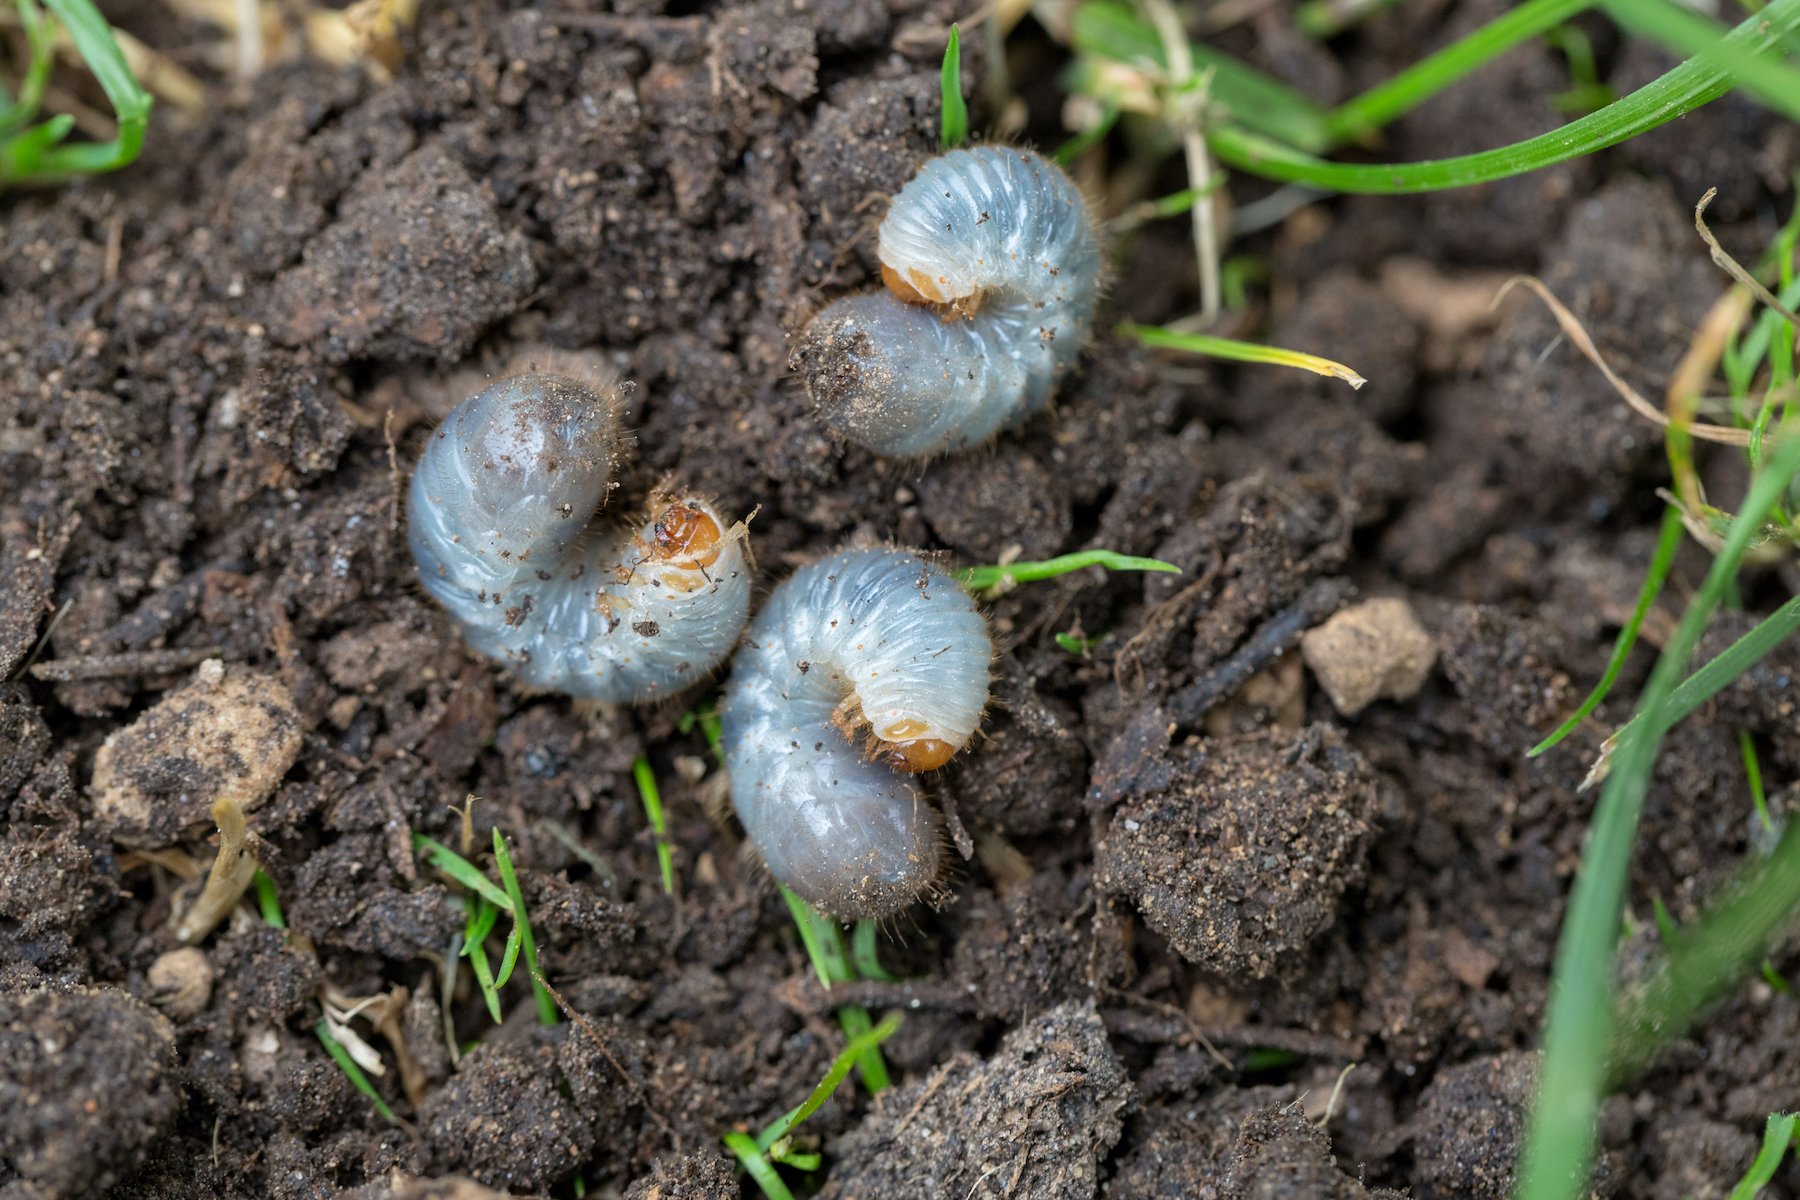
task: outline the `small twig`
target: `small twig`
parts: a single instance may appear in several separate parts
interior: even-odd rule
[[[670,1123],[651,1103],[646,1090],[615,1056],[596,1022],[573,1008],[564,997],[545,980],[541,974],[534,974],[533,978],[549,995],[571,1024],[592,1036],[600,1052],[627,1086],[631,1088],[641,1106],[671,1140],[677,1153],[682,1153],[682,1138]]]
[[[1781,302],[1779,298],[1724,250],[1703,220],[1703,213],[1717,192],[1717,187],[1708,189],[1697,204],[1694,213],[1695,227],[1709,248],[1712,261],[1733,278],[1751,291],[1760,302],[1779,314],[1794,327],[1800,330],[1800,316]]]
[[[1348,580],[1336,577],[1313,582],[1296,601],[1265,622],[1244,644],[1198,680],[1173,697],[1167,706],[1170,717],[1179,724],[1190,725],[1231,695],[1249,679],[1294,646],[1305,632],[1335,613],[1355,592]]]
[[[220,658],[224,652],[220,646],[174,648],[56,659],[32,665],[28,673],[35,679],[55,683],[141,677],[188,669],[210,658]]]
[[[1516,286],[1523,286],[1532,291],[1551,311],[1562,331],[1588,360],[1600,370],[1614,389],[1636,413],[1662,428],[1669,428],[1672,423],[1669,416],[1646,399],[1612,369],[1580,322],[1555,296],[1542,281],[1534,277],[1521,275],[1508,280],[1495,297],[1495,306]],[[1691,424],[1684,427],[1694,438],[1741,447],[1750,445],[1752,431],[1705,424]]]
[[[183,916],[176,930],[176,938],[184,944],[192,944],[205,938],[239,901],[251,883],[258,866],[255,857],[246,851],[249,835],[241,805],[232,797],[222,797],[212,804],[211,814],[219,830],[220,841],[218,853],[201,894]]]
[[[1202,127],[1211,81],[1211,69],[1197,83],[1190,43],[1170,0],[1141,0],[1146,15],[1155,27],[1169,63],[1168,83],[1171,94],[1181,99],[1170,123],[1181,131],[1189,185],[1201,194],[1190,211],[1192,220],[1201,287],[1201,318],[1209,324],[1222,308],[1218,238],[1214,206],[1210,197],[1214,174]]]

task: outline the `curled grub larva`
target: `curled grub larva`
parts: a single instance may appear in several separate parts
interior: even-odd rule
[[[775,878],[815,906],[844,920],[881,917],[908,905],[933,885],[940,868],[939,818],[909,776],[944,765],[974,735],[987,701],[992,650],[986,624],[967,592],[945,573],[911,552],[893,549],[843,551],[807,566],[777,588],[753,623],[734,663],[721,714],[723,745],[736,812]]]
[[[609,535],[590,533],[589,523],[607,495],[620,442],[617,399],[560,376],[528,373],[498,382],[460,404],[437,429],[414,474],[409,495],[409,540],[425,589],[458,619],[471,646],[504,663],[527,685],[610,702],[638,702],[672,694],[699,680],[730,652],[747,618],[752,584],[743,525],[729,526],[707,500],[677,493],[657,493],[641,526]]]
[[[1102,258],[1093,222],[1079,191],[1058,167],[1037,154],[996,145],[950,152],[927,163],[896,197],[879,230],[879,255],[887,290],[840,300],[819,313],[802,335],[793,360],[814,399],[837,429],[879,455],[915,457],[973,446],[1042,407],[1083,349],[1097,304]]]

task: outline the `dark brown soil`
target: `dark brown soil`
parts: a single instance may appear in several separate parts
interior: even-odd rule
[[[204,120],[159,112],[144,162],[120,175],[0,202],[0,1197],[477,1199],[498,1193],[708,1200],[747,1193],[720,1150],[723,1132],[758,1129],[805,1098],[844,1043],[831,1006],[852,1000],[906,1017],[885,1050],[897,1087],[873,1100],[848,1084],[800,1130],[823,1164],[801,1187],[840,1197],[1501,1197],[1517,1151],[1559,921],[1592,804],[1575,789],[1647,668],[1636,654],[1614,699],[1554,754],[1524,758],[1598,676],[1649,556],[1666,472],[1660,441],[1523,297],[1485,311],[1503,272],[1541,273],[1642,391],[1656,396],[1723,283],[1690,233],[1695,191],[1717,183],[1726,242],[1760,247],[1788,208],[1800,138],[1750,105],[1725,101],[1613,153],[1472,193],[1318,203],[1240,246],[1272,269],[1260,335],[1349,360],[1373,380],[1364,393],[1278,371],[1158,362],[1103,333],[1055,409],[976,453],[924,465],[880,462],[831,438],[786,370],[791,336],[825,300],[870,284],[881,203],[935,147],[947,0],[427,6],[394,78],[287,61],[242,88],[219,76]],[[717,808],[722,782],[688,707],[606,712],[519,690],[417,592],[399,518],[404,479],[434,421],[493,373],[554,360],[628,378],[626,495],[672,474],[753,520],[763,585],[847,540],[892,539],[969,563],[1103,547],[1175,561],[1182,576],[1079,574],[1023,588],[987,606],[1002,653],[985,738],[931,784],[964,825],[947,907],[906,913],[882,941],[898,981],[819,987],[784,909]],[[1800,1069],[1800,998],[1751,983],[1607,1106],[1599,1190],[1638,1197],[1725,1196]],[[1794,655],[1784,651],[1673,733],[1649,798],[1630,899],[1636,959],[1654,948],[1653,903],[1689,920],[1759,837],[1736,740],[1751,735],[1779,812],[1800,770]],[[509,835],[548,979],[580,1019],[542,1029],[521,980],[497,1028],[468,986],[441,987],[463,897],[413,854],[414,832],[460,845],[468,795],[477,859],[496,823]],[[1224,44],[1327,100],[1364,86],[1498,12],[1501,0],[1405,0],[1323,52],[1291,34],[1283,5],[1224,35]],[[1424,685],[1342,715],[1301,664],[1301,635],[1366,597],[1405,600],[1438,656]],[[1420,158],[1479,148],[1554,125],[1563,59],[1524,48],[1397,126],[1383,153]],[[214,855],[207,805],[226,792],[242,802],[289,927],[271,930],[244,908],[189,951],[174,933]],[[1185,225],[1172,221],[1126,240],[1102,323],[1176,318],[1195,306]],[[380,997],[351,1023],[381,1054],[385,1122],[314,1037],[322,1009]],[[630,767],[645,754],[661,783],[680,889],[666,896]],[[187,62],[220,35],[139,4],[134,32]],[[1662,60],[1587,24],[1615,88],[1640,83]],[[1654,644],[1707,562],[1691,545],[1647,630]],[[1750,577],[1720,642],[1785,595],[1775,574]],[[1027,30],[1013,82],[1036,103],[1055,63]],[[1028,115],[1036,142],[1058,139],[1055,105]],[[1740,486],[1722,455],[1708,479],[1722,500]],[[985,38],[967,37],[968,74],[980,86]],[[1767,1195],[1800,1192],[1792,1166]]]

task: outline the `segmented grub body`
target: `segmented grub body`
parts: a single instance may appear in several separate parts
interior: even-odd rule
[[[1034,153],[998,145],[951,151],[927,163],[896,197],[879,231],[879,253],[886,290],[839,300],[820,312],[801,337],[793,359],[815,401],[842,433],[882,456],[907,457],[954,451],[977,444],[1044,407],[1061,377],[1072,368],[1088,337],[1100,291],[1102,256],[1093,221],[1077,188],[1055,164]]]
[[[730,527],[707,500],[677,493],[658,493],[639,526],[607,533],[589,528],[609,489],[621,438],[616,400],[560,375],[527,374],[500,381],[460,404],[435,432],[411,479],[408,537],[425,589],[456,618],[471,646],[506,665],[529,686],[610,702],[640,702],[672,694],[702,679],[728,655],[748,617],[752,581],[743,526]]]
[[[984,619],[965,590],[942,571],[909,551],[883,548],[840,552],[806,566],[777,588],[752,624],[734,664],[722,711],[723,743],[735,809],[774,877],[816,907],[844,919],[879,917],[897,911],[931,889],[940,872],[940,820],[911,776],[941,766],[974,735],[987,702],[992,648]]]

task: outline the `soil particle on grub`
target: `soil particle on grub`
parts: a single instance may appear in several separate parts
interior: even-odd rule
[[[959,1054],[932,1074],[880,1095],[873,1113],[834,1145],[838,1155],[821,1196],[829,1200],[885,1196],[971,1196],[984,1178],[994,1184],[993,1192],[1051,1200],[1084,1200],[1097,1194],[1097,1165],[1120,1137],[1121,1113],[1133,1095],[1125,1070],[1108,1043],[1106,1033],[1091,1003],[1070,1003],[1058,1007],[1009,1033],[991,1059]]]
[[[450,362],[466,353],[485,328],[519,308],[535,284],[536,274],[526,239],[501,223],[493,198],[441,145],[425,145],[395,166],[364,173],[344,199],[335,222],[308,242],[302,264],[283,273],[274,283],[267,323],[277,341],[286,345],[315,347],[333,362],[370,355],[394,359],[435,358]]]
[[[15,1180],[21,1200],[59,1200],[93,1195],[117,1182],[173,1124],[181,1099],[175,1064],[173,1032],[167,1020],[127,994],[113,989],[84,989],[66,993],[38,990],[0,997],[0,1169],[0,1184]]]
[[[96,823],[118,842],[139,846],[165,846],[206,825],[213,802],[229,798],[248,812],[268,797],[295,761],[302,741],[301,719],[290,694],[280,680],[240,666],[226,667],[214,661],[202,665],[191,682],[172,692],[130,726],[109,736],[96,755],[90,789]]]
[[[1301,646],[1305,661],[1341,715],[1353,716],[1377,699],[1408,700],[1422,688],[1437,658],[1436,646],[1404,599],[1390,597],[1370,600],[1343,610],[1302,637]]]
[[[1175,750],[1167,784],[1124,801],[1113,813],[1096,855],[1097,877],[1105,891],[1132,898],[1147,923],[1185,957],[1220,977],[1253,980],[1290,977],[1304,966],[1303,949],[1336,920],[1343,893],[1361,879],[1375,811],[1375,779],[1358,755],[1335,730],[1314,724],[1297,735],[1275,731],[1232,739],[1211,739]]]

